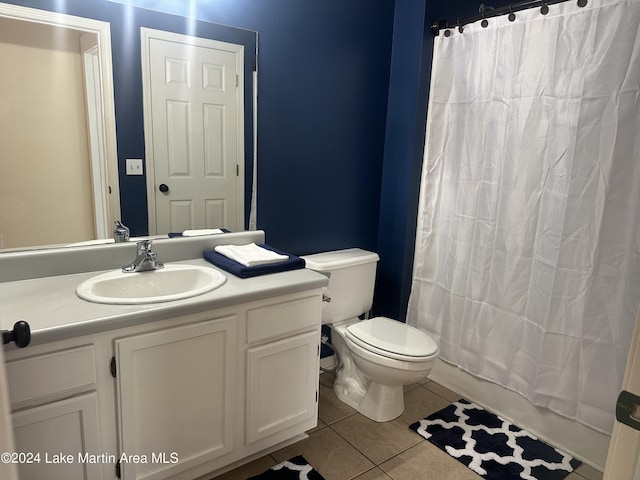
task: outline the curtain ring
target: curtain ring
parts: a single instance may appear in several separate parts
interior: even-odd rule
[[[587,4],[588,3],[587,0],[578,0],[578,2],[577,3],[579,7],[585,7]]]
[[[463,25],[460,22],[460,16],[457,21],[458,29],[459,33],[463,33],[464,29]]]
[[[545,0],[542,0],[542,6],[540,11],[542,15],[547,15],[549,12],[549,8],[547,5]]]
[[[479,8],[482,18],[481,24],[482,28],[487,28],[488,26],[488,21],[485,17],[485,13],[487,9],[494,9],[491,7],[486,6],[484,5],[486,4],[482,3]]]
[[[447,30],[445,30],[444,35],[445,37],[449,37],[451,36],[451,32],[448,28]]]
[[[509,12],[508,19],[510,22],[514,22],[516,18],[515,12],[514,14],[513,11],[513,4],[510,4],[509,7]],[[582,1],[584,0],[580,0],[578,1]]]

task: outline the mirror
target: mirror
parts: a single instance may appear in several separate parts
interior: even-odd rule
[[[49,188],[46,199],[67,191],[62,181],[82,184],[84,199],[72,201],[73,207],[82,207],[82,215],[69,208],[61,207],[45,215],[50,223],[38,222],[36,230],[31,232],[34,241],[17,245],[8,242],[13,217],[45,209],[36,205],[26,212],[26,202],[31,199],[22,188],[23,200],[0,192],[0,233],[4,249],[43,248],[52,245],[90,243],[93,238],[111,238],[114,219],[121,219],[131,230],[132,237],[153,235],[149,228],[149,213],[153,206],[149,206],[147,184],[153,189],[152,176],[146,171],[148,158],[145,134],[145,123],[148,119],[144,108],[141,59],[141,29],[148,28],[243,45],[245,54],[242,69],[244,76],[243,96],[244,128],[243,156],[244,178],[242,192],[244,207],[242,229],[246,227],[251,201],[255,135],[254,120],[255,76],[257,33],[245,30],[109,2],[100,4],[64,6],[66,15],[0,3],[0,17],[10,17],[16,21],[16,11],[28,10],[37,16],[36,22],[42,24],[58,22],[62,19],[107,25],[106,31],[84,25],[65,25],[66,33],[78,35],[94,31],[94,41],[99,47],[93,66],[102,73],[102,113],[92,118],[106,134],[102,142],[96,140],[97,150],[103,152],[102,167],[86,164],[81,167],[71,167],[71,172],[63,175],[59,166],[54,166],[53,161],[68,155],[59,153],[49,156],[45,167],[30,163],[23,176],[41,192]],[[10,177],[4,174],[7,162],[11,172],[18,163],[15,159],[24,157],[22,150],[27,142],[23,142],[0,154],[0,179]],[[84,152],[85,158],[94,147],[90,129],[81,134],[76,127],[63,129],[75,134],[75,138],[64,143]],[[84,226],[81,234],[71,237],[47,239],[43,232],[68,232],[76,229],[76,221],[82,217]],[[144,175],[126,175],[126,159],[143,159]],[[51,121],[36,129],[39,140],[52,132],[51,125],[67,125],[66,121]],[[79,72],[74,82],[83,86],[81,95],[75,97],[74,106],[91,91]],[[0,72],[0,96],[11,90]],[[89,126],[92,119],[87,112],[87,107],[79,107],[84,122]],[[44,180],[34,181],[35,169],[48,172]],[[58,68],[38,76],[54,79]],[[0,106],[0,121],[8,114]],[[99,199],[103,199],[103,208],[96,204]],[[113,61],[113,74],[103,74],[110,70]],[[44,152],[53,152],[54,148],[46,147]],[[58,38],[49,33],[47,39]],[[41,37],[42,33],[28,37]],[[75,58],[76,65],[83,62]]]

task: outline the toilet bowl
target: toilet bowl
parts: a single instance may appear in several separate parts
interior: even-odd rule
[[[437,356],[437,347],[431,338],[419,330],[400,322],[384,317],[376,317],[368,320],[357,320],[332,326],[332,340],[340,356],[343,367],[337,371],[334,390],[338,398],[374,421],[383,422],[397,418],[404,412],[404,385],[413,384],[425,378],[430,372]]]
[[[336,372],[334,390],[339,399],[374,421],[382,422],[391,420],[401,415],[404,410],[403,386],[418,382],[430,373],[438,353],[438,345],[425,333],[404,323],[384,317],[376,317],[362,320],[358,317],[368,312],[372,307],[376,264],[379,258],[375,253],[359,249],[349,249],[304,256],[307,268],[326,273],[329,277],[326,298],[327,302],[323,310],[323,323],[331,326],[331,342],[340,359],[341,365]]]

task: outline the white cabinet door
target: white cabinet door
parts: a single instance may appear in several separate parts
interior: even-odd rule
[[[4,351],[0,347],[0,453],[5,452],[15,452],[15,446],[12,427],[12,422],[9,413],[9,398],[7,386],[7,373],[5,368]],[[7,480],[17,480],[17,468],[16,464],[0,462],[0,478]]]
[[[82,395],[17,412],[12,415],[16,451],[25,457],[19,462],[18,469],[20,480],[85,480],[102,479],[101,463],[90,460],[101,453],[98,420],[97,398],[95,392]]]
[[[238,318],[234,315],[115,340],[117,367],[121,453],[130,456],[130,461],[121,462],[123,479],[165,479],[230,452],[233,448],[236,417],[235,403],[237,327]]]
[[[247,349],[247,442],[251,443],[309,419],[315,419],[317,414],[317,390],[319,370],[319,331],[314,331],[294,336],[275,342]]]

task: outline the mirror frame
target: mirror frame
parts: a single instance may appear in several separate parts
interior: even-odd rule
[[[109,231],[114,220],[120,218],[120,201],[115,113],[111,42],[110,24],[106,22],[54,12],[9,4],[0,3],[0,17],[27,22],[44,24],[54,27],[71,29],[96,35],[99,60],[99,70],[98,80],[100,85],[101,95],[100,103],[103,119],[102,130],[101,155],[103,160],[102,171],[98,172],[92,171],[92,185],[101,187],[99,192],[93,187],[94,196],[102,196],[102,204],[106,207],[106,211],[101,217],[106,220],[107,224],[101,227]],[[96,222],[101,220],[96,218]]]

